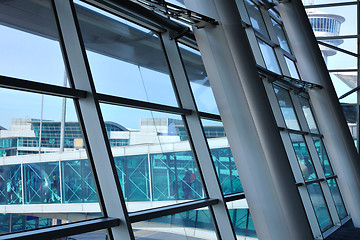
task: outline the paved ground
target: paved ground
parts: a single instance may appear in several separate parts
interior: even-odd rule
[[[354,227],[352,220],[350,220],[340,228],[328,237],[327,236],[326,240],[360,240],[360,229]]]
[[[136,240],[203,240],[199,238],[190,237],[182,235],[164,232],[158,232],[143,230],[135,230],[135,232]],[[105,230],[100,230],[102,231],[99,231],[83,234],[71,236],[67,239],[76,240],[105,240]]]

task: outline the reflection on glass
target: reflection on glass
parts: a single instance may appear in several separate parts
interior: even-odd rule
[[[158,103],[167,105],[178,106],[173,89],[167,62],[159,36],[152,31],[141,27],[110,14],[99,10],[95,10],[87,5],[84,4],[80,5],[76,5],[76,9],[91,69],[92,74],[97,92],[144,101]]]
[[[274,27],[274,29],[276,34],[281,47],[281,48],[290,53],[291,53],[286,37],[282,26],[278,22],[271,18],[272,23]]]
[[[324,232],[328,229],[333,226],[333,224],[326,204],[324,198],[322,191],[320,187],[319,183],[314,183],[307,185],[307,187],[311,200],[313,206],[315,211],[316,216],[320,226],[321,231]]]
[[[258,43],[267,69],[274,72],[278,74],[281,74],[281,72],[274,50],[271,46],[267,44],[263,41],[259,39],[258,38]]]
[[[126,201],[130,202],[137,201],[148,201],[150,206],[150,201],[158,201],[159,205],[173,204],[181,200],[199,199],[203,197],[202,185],[200,179],[199,173],[190,146],[186,129],[181,116],[170,114],[149,111],[109,105],[101,104],[101,108],[104,119],[110,122],[115,122],[122,126],[123,131],[116,132],[109,134],[110,138],[121,138],[128,139],[128,146],[117,147],[113,147],[112,151],[119,177],[120,182],[122,186]],[[143,204],[142,209],[148,206]],[[132,212],[140,209],[131,209]]]
[[[309,100],[303,97],[299,96],[300,103],[302,107],[302,109],[309,127],[310,131],[313,133],[319,133],[314,117],[312,113],[312,111]]]
[[[305,181],[310,180],[316,179],[317,177],[314,167],[305,142],[303,136],[298,134],[290,134],[290,136],[295,153],[297,157],[300,168]]]
[[[213,240],[217,239],[214,227],[209,210],[207,209],[203,209],[199,210],[194,210],[166,216],[158,218],[131,224],[135,235],[135,239],[140,240],[152,239],[152,240],[175,239],[187,239],[198,240],[202,239],[207,240]]]
[[[179,43],[180,54],[181,54],[184,65],[190,84],[197,106],[199,111],[206,112],[214,114],[219,114],[219,113],[212,90],[210,84],[206,71],[201,58],[200,52],[184,45]]]
[[[287,128],[296,130],[300,130],[300,128],[296,114],[288,91],[284,89],[274,85],[275,94],[276,94],[278,101],[283,117],[284,117]]]
[[[60,47],[58,33],[52,7],[50,0],[36,0],[32,1],[24,0],[14,0],[10,1],[1,1],[0,6],[0,37],[0,62],[0,75],[12,77],[58,85],[63,85],[65,68]]]
[[[335,203],[336,209],[340,219],[342,219],[346,217],[347,215],[347,213],[338,187],[337,182],[335,179],[330,179],[328,180],[327,180],[332,196]]]
[[[285,57],[286,63],[290,72],[290,76],[293,78],[300,79],[298,73],[294,62],[287,57]]]
[[[268,36],[268,34],[263,18],[259,9],[251,0],[245,0],[245,5],[247,10],[249,14],[249,17],[251,21],[252,26],[263,34],[267,36]]]
[[[328,158],[323,142],[320,137],[313,137],[314,144],[316,149],[322,166],[324,171],[325,176],[330,176],[334,174]]]

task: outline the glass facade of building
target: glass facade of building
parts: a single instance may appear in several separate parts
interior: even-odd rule
[[[248,57],[256,76],[264,96],[260,96],[269,110],[269,124],[262,125],[257,111],[249,101],[252,93],[244,93],[245,99],[240,106],[225,106],[220,98],[226,94],[221,84],[212,78],[217,75],[206,58],[213,54],[220,57],[230,56],[237,76],[240,71],[232,52],[224,54],[214,49],[203,49],[191,31],[178,22],[159,15],[134,1],[119,4],[115,1],[45,0],[16,0],[0,3],[0,32],[5,38],[0,40],[1,64],[6,58],[13,67],[0,67],[0,78],[8,81],[0,84],[0,91],[4,97],[23,96],[10,107],[2,106],[4,119],[0,118],[0,126],[6,126],[11,120],[11,127],[0,129],[0,205],[7,213],[20,208],[26,209],[22,215],[1,215],[2,233],[12,232],[59,224],[44,218],[25,216],[31,211],[72,222],[75,214],[80,221],[95,212],[107,221],[119,219],[121,225],[106,227],[110,239],[140,239],[151,231],[153,239],[175,238],[218,239],[255,238],[265,236],[263,229],[254,230],[257,224],[270,216],[259,219],[263,206],[254,206],[256,191],[269,190],[257,183],[252,185],[250,180],[274,178],[273,156],[268,147],[273,144],[281,147],[286,164],[280,164],[279,168],[287,169],[292,178],[283,185],[276,179],[269,202],[285,191],[281,187],[291,183],[310,232],[316,238],[322,239],[349,218],[331,153],[328,147],[329,139],[325,137],[308,90],[313,85],[302,80],[297,60],[278,10],[273,1],[259,0],[231,0],[250,46],[252,55]],[[245,158],[247,149],[236,151],[241,138],[231,133],[231,112],[237,108],[248,110],[251,116],[239,115],[252,121],[251,129],[244,129],[244,133],[254,133],[243,138],[258,139],[259,146],[252,146],[252,150],[264,158],[260,168],[269,168],[262,177],[248,170],[255,166]],[[268,126],[272,126],[277,135],[271,144],[260,139]],[[336,22],[313,22],[313,26],[336,28]],[[10,56],[20,47],[25,49],[19,53],[21,61],[17,62]],[[30,96],[30,92],[42,97],[40,108]],[[240,88],[238,94],[248,82],[234,83],[230,77],[229,82]],[[249,193],[253,202],[248,204],[244,194]],[[73,103],[74,109],[67,110],[66,101]],[[57,101],[57,108],[46,106]],[[62,140],[66,151],[60,151]],[[31,51],[40,47],[38,55]],[[210,38],[203,42],[219,41]],[[207,28],[209,23],[197,28]],[[51,60],[44,62],[46,55]],[[6,52],[5,45],[11,46]],[[25,39],[20,42],[13,39]]]

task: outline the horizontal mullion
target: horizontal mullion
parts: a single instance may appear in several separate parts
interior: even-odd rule
[[[229,202],[238,200],[245,199],[245,193],[241,192],[243,193],[236,193],[232,194],[224,195],[225,202]]]
[[[318,43],[319,44],[332,49],[346,54],[354,57],[359,57],[359,55],[350,51],[348,51],[344,49],[331,45],[321,41],[317,41]]]
[[[337,36],[330,36],[316,37],[317,40],[327,40],[342,39],[356,39],[357,37],[357,35],[339,35]]]
[[[339,176],[336,175],[331,175],[333,176],[325,176],[326,180],[335,179]]]
[[[129,216],[131,223],[139,222],[166,216],[188,211],[210,206],[215,205],[218,203],[218,199],[201,199],[203,200],[198,200],[167,206],[156,208],[149,209],[147,210],[129,213]]]
[[[304,6],[306,9],[319,8],[331,7],[344,6],[355,5],[358,3],[355,1],[350,2],[336,3],[322,4],[312,5]]]
[[[325,179],[321,178],[320,179],[316,179],[307,181],[305,181],[305,184],[308,185],[315,183],[318,183],[322,181],[325,181]]]
[[[19,232],[15,233],[5,234],[0,236],[0,240],[15,240],[19,239],[24,240],[52,239],[54,239],[85,233],[115,227],[120,225],[120,219],[112,218],[97,218],[99,219],[94,219],[71,223],[54,226],[47,227]]]
[[[175,107],[159,104],[148,102],[137,100],[120,97],[110,95],[102,94],[97,94],[97,99],[98,97],[99,102],[109,104],[127,107],[132,107],[147,110],[151,110],[168,113],[176,114],[191,115],[192,111],[192,110]]]
[[[214,114],[203,112],[199,112],[199,116],[202,118],[209,120],[221,121],[221,119],[220,115]]]
[[[329,69],[328,72],[332,73],[333,72],[357,72],[357,69]]]
[[[0,87],[7,88],[7,89],[20,90],[30,92],[43,94],[56,96],[60,97],[75,98],[85,98],[88,92],[60,86],[59,86],[43,83],[9,77],[0,75]]]

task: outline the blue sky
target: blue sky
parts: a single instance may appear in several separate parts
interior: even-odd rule
[[[8,76],[58,85],[63,85],[65,68],[58,42],[18,31],[4,26],[0,26],[0,75]],[[118,61],[92,52],[88,52],[89,59],[97,91],[99,92],[137,99],[145,101],[149,101],[176,106],[176,100],[168,74],[160,73],[131,64]],[[9,128],[11,118],[40,118],[41,106],[41,95],[5,89],[0,88],[0,100],[2,104],[2,113],[0,117],[0,125]],[[112,106],[102,105],[103,112],[105,120],[114,121],[130,128],[138,128],[141,117],[175,117],[163,114]],[[319,10],[346,16],[346,20],[341,29],[341,34],[355,34],[356,28],[356,8],[352,6],[339,9],[319,9]],[[43,118],[57,121],[61,120],[61,113],[62,99],[57,97],[44,96],[44,114]],[[329,68],[355,67],[357,61],[348,57],[339,54],[328,58]],[[197,100],[203,100],[203,105],[198,109],[216,111],[207,105],[210,98],[213,105],[213,100],[209,91],[201,87],[197,90]],[[67,121],[76,121],[77,119],[72,101],[68,99],[67,110]],[[336,80],[334,82],[339,94],[343,94],[350,89],[340,81]],[[356,44],[352,41],[347,41],[341,46],[356,53]],[[348,101],[355,101],[356,97],[354,95],[347,98]],[[318,1],[314,3],[329,3],[325,0]]]

